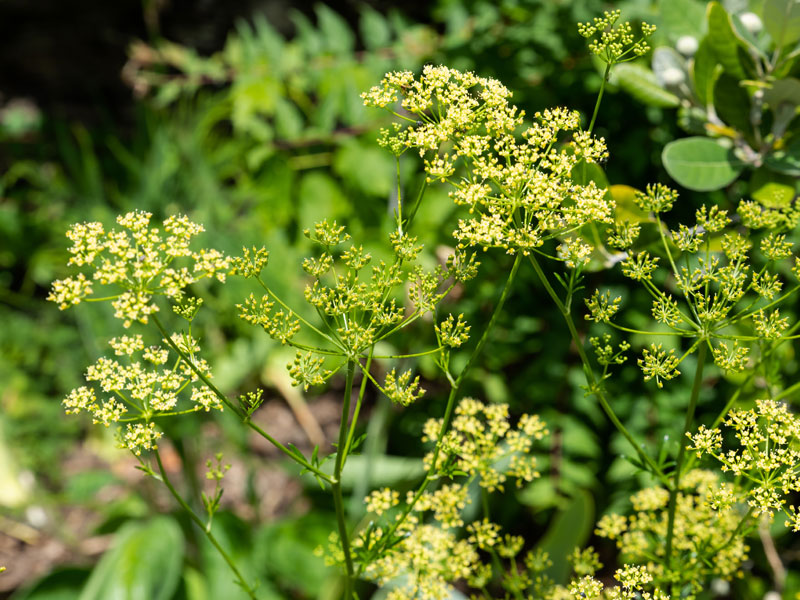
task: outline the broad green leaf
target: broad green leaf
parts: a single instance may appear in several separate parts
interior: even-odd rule
[[[366,479],[371,487],[377,487],[396,486],[401,484],[415,481],[424,475],[425,470],[420,458],[384,455],[371,456],[364,454],[352,454],[347,457],[345,468],[342,473],[342,488],[348,490],[352,489]],[[333,472],[334,460],[327,460],[320,469],[329,474]],[[312,476],[307,476],[304,481],[308,486],[318,486]]]
[[[181,577],[184,549],[183,532],[172,518],[161,516],[144,523],[139,522],[126,524],[117,533],[114,545],[101,559],[93,571],[78,600],[169,600],[177,588]]]
[[[588,163],[582,159],[572,168],[571,177],[574,183],[583,186],[587,186],[590,182],[594,182],[597,187],[603,189],[608,189],[609,185],[608,179],[601,166],[596,163]]]
[[[336,574],[336,570],[326,566],[322,558],[314,555],[314,548],[326,545],[335,517],[332,513],[324,513],[319,511],[310,513],[300,518],[285,518],[273,524],[262,527],[255,533],[252,553],[255,564],[265,565],[269,572],[270,578],[283,587],[289,587],[301,592],[302,597],[318,598],[331,576]]]
[[[768,155],[765,159],[765,165],[774,171],[796,177],[800,177],[800,139],[797,139],[785,148],[774,152]]]
[[[89,575],[88,569],[82,568],[68,567],[55,570],[32,584],[18,591],[12,596],[13,600],[73,600],[78,597],[83,586]]]
[[[548,553],[554,564],[545,572],[558,583],[565,584],[570,570],[570,565],[566,557],[577,547],[583,547],[591,533],[595,511],[593,498],[584,489],[575,494],[567,506],[555,515],[547,532],[537,547]]]
[[[697,136],[673,141],[666,145],[662,153],[662,160],[665,168],[671,177],[682,186],[695,191],[708,191],[722,188],[734,181],[743,170],[744,164],[735,156],[731,150],[722,146],[713,140],[708,138]]]
[[[699,39],[704,35],[706,27],[705,12],[705,3],[697,0],[661,0],[659,4],[659,10],[661,18],[661,25],[658,30],[663,30],[672,42],[683,36],[692,36]]]
[[[783,208],[787,207],[795,196],[795,178],[785,174],[777,173],[765,167],[761,167],[754,172],[749,183],[750,193],[751,197],[763,205],[769,208]]]
[[[782,104],[794,106],[800,105],[800,79],[789,77],[787,78],[774,81],[769,89],[765,90],[764,97],[765,102],[775,111]]]
[[[617,84],[638,100],[648,105],[663,108],[670,108],[678,106],[680,102],[678,97],[661,87],[652,71],[636,63],[623,63],[616,66],[612,73]]]
[[[631,186],[618,184],[619,185],[613,185],[609,188],[616,205],[615,212],[615,220],[620,223],[626,222],[635,223],[650,221],[649,213],[641,209],[635,202],[635,198],[637,190]]]
[[[763,18],[765,28],[775,42],[776,46],[782,47],[793,43],[800,39],[800,0],[765,0],[763,8]]]
[[[707,39],[718,60],[728,74],[738,79],[744,79],[748,76],[742,62],[746,57],[745,53],[744,58],[738,50],[742,49],[741,43],[734,32],[729,15],[718,1],[710,2],[707,10],[708,32]]]
[[[750,120],[750,98],[747,92],[736,79],[725,72],[720,75],[714,86],[713,104],[719,117],[727,124],[746,134],[752,131],[752,126]]]
[[[359,23],[359,27],[362,38],[367,49],[372,51],[383,48],[389,45],[391,41],[391,29],[385,17],[371,8],[365,6],[362,10]]]
[[[695,92],[700,102],[704,107],[713,101],[713,87],[718,61],[707,36],[700,41],[698,49],[693,58],[690,69],[694,85]]]

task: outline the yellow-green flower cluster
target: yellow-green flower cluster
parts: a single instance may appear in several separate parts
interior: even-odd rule
[[[135,321],[147,324],[149,315],[159,310],[153,299],[158,295],[180,300],[188,286],[205,277],[214,277],[224,282],[231,260],[214,249],[189,250],[192,238],[203,231],[203,227],[180,215],[170,217],[163,221],[163,230],[150,227],[151,212],[134,211],[118,217],[117,222],[122,228],[106,231],[100,222],[79,223],[72,226],[66,235],[71,241],[69,265],[91,269],[91,279],[82,273],[54,282],[48,299],[57,303],[62,310],[79,303],[93,293],[94,282],[114,286],[121,291],[111,297],[116,317],[122,320],[126,329]],[[180,258],[190,259],[189,266],[175,267],[173,261]]]
[[[764,343],[784,340],[791,323],[778,305],[787,301],[800,290],[798,284],[784,292],[786,272],[790,270],[783,262],[789,258],[795,266],[794,275],[800,275],[800,259],[792,255],[792,245],[784,231],[786,223],[795,221],[787,216],[788,210],[763,210],[764,214],[781,214],[783,219],[774,219],[777,228],[762,235],[731,226],[732,221],[727,212],[716,206],[703,206],[695,212],[696,223],[692,228],[682,224],[670,232],[662,222],[659,214],[671,209],[678,195],[666,186],[658,184],[636,194],[636,201],[641,209],[649,211],[660,231],[665,259],[652,255],[650,250],[635,251],[633,238],[628,245],[619,247],[626,253],[621,265],[623,275],[640,282],[653,298],[651,313],[655,321],[671,329],[666,335],[699,339],[710,350],[715,364],[724,372],[740,372],[751,366],[751,348],[755,340],[764,348]],[[679,374],[678,365],[690,352],[678,358],[673,350],[664,350],[661,344],[651,344],[638,361],[646,380],[654,379],[659,387]],[[613,321],[619,310],[619,298],[612,300],[608,292],[595,291],[586,303],[589,310],[586,319],[618,327]],[[669,270],[665,286],[677,288],[680,295],[677,299],[658,285],[665,277],[654,277],[662,266]],[[760,235],[759,252],[753,252],[753,238]],[[617,242],[625,241],[625,235],[613,233]]]
[[[743,500],[747,502],[754,516],[765,514],[771,517],[777,512],[783,512],[787,518],[787,525],[797,526],[796,508],[787,506],[787,496],[800,490],[800,419],[783,403],[768,399],[756,400],[756,408],[730,411],[724,423],[733,433],[738,445],[724,452],[722,431],[717,428],[711,429],[701,426],[696,434],[688,434],[692,443],[688,448],[695,451],[698,456],[709,455],[720,463],[723,471],[732,473],[741,483],[736,487]]]
[[[734,502],[725,501],[730,492],[729,486],[720,482],[718,475],[710,471],[692,470],[682,478],[676,500],[673,550],[676,554],[672,571],[667,569],[665,538],[667,534],[669,491],[661,486],[643,489],[631,497],[634,514],[628,518],[614,513],[603,516],[597,524],[596,534],[615,541],[625,563],[645,565],[657,585],[667,587],[674,581],[689,583],[694,593],[700,592],[712,577],[729,579],[735,576],[747,556],[748,548],[742,535],[737,535],[743,516]]]
[[[536,470],[536,459],[531,453],[534,440],[541,440],[548,432],[544,423],[535,415],[521,415],[516,428],[512,428],[509,418],[508,404],[486,404],[471,398],[465,398],[458,404],[450,429],[440,442],[438,438],[442,423],[442,419],[430,419],[425,423],[423,441],[439,442],[440,450],[437,461],[437,468],[442,468],[445,463],[452,460],[457,470],[471,477],[477,476],[480,485],[489,491],[502,490],[507,477],[516,478],[518,486],[539,476]],[[430,452],[425,459],[426,467],[430,468],[434,453]]]
[[[615,572],[614,577],[620,585],[607,587],[601,582],[590,575],[585,576],[572,582],[568,590],[570,599],[575,600],[668,600],[669,596],[656,587],[652,592],[647,591],[653,581],[653,577],[644,566],[626,565]]]
[[[169,357],[169,349],[157,345],[145,346],[142,336],[137,334],[110,339],[109,345],[120,359],[101,357],[87,369],[85,377],[89,385],[73,389],[62,402],[67,414],[88,413],[95,423],[101,423],[107,427],[113,423],[126,422],[126,430],[119,433],[119,444],[138,455],[145,449],[153,448],[160,435],[151,419],[179,414],[178,405],[181,397],[189,399],[191,410],[223,409],[220,399],[205,385],[192,385],[198,381],[196,370],[210,378],[210,370],[205,360],[195,356],[199,348],[195,339],[187,334],[173,334],[171,341],[187,354],[192,362],[191,366],[179,357],[171,367],[166,365]]]
[[[613,200],[593,183],[578,185],[570,178],[573,167],[581,161],[598,162],[608,157],[604,141],[580,130],[579,113],[560,108],[534,114],[534,123],[523,130],[519,140],[516,133],[523,123],[524,113],[509,103],[511,93],[498,81],[440,66],[426,66],[418,79],[408,72],[387,74],[381,84],[362,95],[366,105],[389,108],[397,102],[411,117],[397,115],[411,123],[405,129],[396,123],[391,131],[384,129],[381,142],[397,154],[413,148],[423,157],[429,180],[447,181],[454,188],[450,194],[455,203],[468,209],[470,217],[460,220],[454,235],[461,245],[504,249],[509,253],[521,252],[526,255],[549,239],[574,231],[591,222],[612,223]],[[565,247],[564,260],[575,266],[584,263],[591,248],[575,236]],[[463,164],[463,175],[456,176],[459,164]]]
[[[437,599],[446,597],[452,589],[452,584],[460,580],[473,585],[485,570],[478,553],[479,545],[471,538],[459,535],[459,531],[464,525],[461,514],[469,500],[466,486],[454,483],[432,491],[426,491],[417,497],[410,491],[407,500],[409,510],[392,512],[400,503],[399,492],[386,488],[373,491],[365,499],[368,512],[376,517],[352,539],[352,549],[363,567],[362,578],[382,585],[393,582],[392,597],[399,599]],[[343,564],[344,558],[338,536],[333,534],[330,539],[326,560],[331,564]],[[389,530],[381,521],[395,522],[396,528],[389,543],[386,543]],[[372,553],[380,545],[385,546],[377,556]],[[433,520],[425,520],[428,514]]]
[[[287,367],[296,385],[322,385],[336,370],[325,370],[326,358],[333,356],[353,358],[362,355],[379,340],[437,307],[457,282],[463,282],[477,275],[477,264],[473,257],[458,249],[441,265],[430,271],[413,264],[422,247],[415,237],[395,230],[390,237],[396,260],[388,264],[384,260],[370,266],[373,257],[360,246],[352,245],[343,249],[337,248],[351,238],[342,225],[324,220],[303,233],[321,248],[317,255],[304,258],[302,267],[313,279],[304,289],[305,299],[323,320],[321,328],[316,327],[286,305],[261,279],[261,272],[267,263],[268,253],[263,249],[245,249],[242,257],[234,258],[232,271],[257,280],[267,293],[259,296],[252,294],[237,306],[241,318],[252,324],[261,326],[272,338],[299,349],[294,359]],[[407,405],[422,396],[418,378],[412,381],[410,372],[399,375],[391,371],[382,389],[394,402]],[[444,321],[436,328],[441,344],[455,347],[467,341],[469,328],[461,316]],[[302,330],[322,338],[323,348],[294,341]],[[400,295],[406,291],[411,302],[410,307]]]
[[[645,22],[641,26],[642,36],[637,40],[633,33],[633,29],[630,23],[626,22],[616,25],[621,13],[617,10],[603,12],[603,17],[595,17],[592,22],[578,23],[578,31],[581,36],[591,40],[588,47],[590,51],[606,63],[611,65],[632,60],[647,53],[649,49],[646,39],[655,32],[656,27]]]

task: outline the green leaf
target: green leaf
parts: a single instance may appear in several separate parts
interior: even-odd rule
[[[800,139],[796,139],[784,149],[776,151],[768,155],[765,159],[765,165],[774,171],[796,177],[800,177]]]
[[[369,50],[375,50],[387,47],[391,41],[391,29],[385,17],[378,12],[366,6],[362,11],[359,24],[361,36],[364,42],[365,47]]]
[[[627,222],[634,223],[646,222],[650,220],[649,212],[641,210],[635,201],[637,190],[631,186],[618,184],[610,186],[610,191],[614,200],[616,205],[615,214],[615,220],[619,223]]]
[[[161,516],[144,523],[138,522],[126,524],[117,532],[114,546],[101,559],[93,571],[79,598],[81,600],[169,600],[177,588],[181,577],[184,549],[183,532],[173,519]]]
[[[713,140],[703,137],[691,137],[674,141],[666,145],[662,153],[662,162],[669,175],[682,186],[695,191],[709,191],[722,188],[734,181],[743,170],[744,164],[733,154],[732,150],[725,148]]]
[[[302,115],[294,103],[283,97],[278,97],[276,101],[274,118],[275,120],[275,129],[277,136],[285,140],[295,140],[299,138],[303,132],[304,120]]]
[[[783,208],[788,207],[795,195],[795,178],[781,173],[776,173],[765,167],[761,167],[754,172],[749,184],[751,197],[763,205],[768,208]]]
[[[257,531],[254,537],[252,554],[256,564],[265,565],[272,579],[283,587],[290,587],[301,592],[302,597],[319,598],[334,570],[326,566],[322,558],[314,555],[314,548],[326,545],[335,517],[332,513],[314,512],[299,518],[285,518],[273,524],[265,526]]]
[[[584,186],[588,185],[590,182],[594,182],[597,187],[603,189],[608,189],[609,183],[607,176],[601,167],[596,163],[588,163],[582,159],[573,167],[571,174],[571,178],[573,182],[579,185]]]
[[[89,575],[89,570],[82,568],[69,567],[61,569],[57,569],[37,581],[31,586],[19,591],[13,596],[14,600],[73,600],[80,594],[80,590]]]
[[[782,47],[790,44],[800,39],[800,0],[765,0],[763,8],[763,19],[765,28],[775,42],[777,47]]]
[[[558,583],[565,583],[570,570],[570,566],[567,557],[576,547],[582,547],[591,533],[594,516],[594,501],[588,492],[581,489],[572,499],[565,509],[557,513],[551,521],[550,527],[538,546],[550,555],[553,565],[545,572]]]
[[[727,124],[744,133],[748,133],[752,131],[750,119],[750,97],[746,90],[740,86],[738,80],[723,72],[714,85],[713,103],[719,117]]]
[[[345,468],[342,473],[341,485],[343,489],[350,490],[362,483],[366,479],[371,487],[399,486],[416,480],[424,474],[425,470],[419,458],[387,455],[383,454],[374,456],[358,454],[348,456]],[[327,461],[322,467],[321,471],[331,474],[334,468],[333,461]],[[310,486],[315,486],[316,482],[310,476],[305,478],[305,483]]]
[[[771,87],[764,92],[764,100],[774,111],[782,104],[794,106],[800,105],[800,79],[788,77],[787,78],[774,81]]]
[[[638,100],[648,105],[663,108],[670,108],[678,106],[680,102],[678,97],[664,89],[660,86],[654,73],[645,67],[635,63],[624,63],[615,66],[612,72],[616,83]]]
[[[734,31],[729,15],[718,1],[710,2],[707,10],[708,32],[707,38],[719,62],[730,75],[739,79],[747,79],[747,73],[742,63],[747,60],[747,55],[739,52],[742,46]]]
[[[695,92],[702,105],[706,106],[713,101],[713,86],[715,78],[715,72],[719,63],[709,41],[708,37],[704,37],[700,42],[690,67]]]
[[[324,40],[325,49],[334,54],[350,54],[354,49],[355,41],[355,37],[349,26],[343,17],[324,4],[318,4],[315,8],[318,20],[318,24],[320,32]]]
[[[363,142],[356,139],[352,139],[345,142],[336,153],[333,162],[334,171],[345,179],[348,184],[368,195],[386,197],[394,190],[396,177],[395,173],[396,167],[393,157],[382,149],[370,142]]]
[[[673,42],[683,36],[692,36],[699,39],[704,35],[706,22],[705,17],[705,4],[696,0],[661,0],[659,7],[661,19],[660,30],[664,30],[669,39]]]

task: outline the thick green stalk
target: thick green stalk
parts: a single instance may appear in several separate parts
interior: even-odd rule
[[[352,559],[347,526],[345,518],[344,505],[341,486],[341,475],[346,459],[349,424],[349,417],[352,391],[355,368],[355,360],[350,359],[347,364],[346,379],[335,464],[333,478],[331,483],[339,533],[345,560],[346,573],[345,594],[345,600],[349,600],[352,596],[352,589],[355,572]]]
[[[251,599],[256,600],[255,592],[250,586],[229,555],[222,547],[214,535],[202,520],[197,515],[189,505],[177,491],[170,481],[165,471],[158,449],[153,449],[159,470],[161,480],[186,513],[190,516],[191,520],[202,530],[210,542],[216,549],[223,558],[238,580],[239,584],[245,591]]]
[[[603,410],[612,423],[631,445],[641,461],[648,466],[653,474],[666,483],[666,477],[653,459],[644,452],[624,425],[617,416],[607,399],[603,390],[596,379],[588,356],[585,351],[583,344],[571,314],[559,297],[549,282],[539,263],[534,256],[530,254],[529,259],[536,273],[549,295],[560,311],[566,323],[572,339],[583,365],[583,369],[588,387],[591,392],[598,400]]]
[[[667,569],[671,568],[672,562],[672,550],[677,499],[682,473],[682,469],[686,451],[686,434],[691,430],[700,390],[702,383],[708,344],[703,340],[699,347],[694,380],[682,435],[679,442],[679,449],[674,472],[672,485],[670,491],[668,510],[668,519],[666,543],[666,551]]]

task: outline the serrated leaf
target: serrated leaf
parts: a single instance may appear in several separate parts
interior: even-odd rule
[[[749,182],[750,194],[752,198],[756,200],[764,206],[770,208],[785,208],[790,204],[795,195],[795,178],[784,174],[775,172],[765,167],[761,167],[754,172]]]
[[[678,97],[660,86],[654,73],[645,67],[635,63],[624,63],[615,66],[613,72],[616,83],[638,100],[648,105],[663,108],[670,108],[678,106],[680,102]]]
[[[334,54],[348,54],[353,51],[355,43],[355,37],[349,26],[343,17],[327,6],[323,4],[318,4],[315,8],[318,20],[319,32],[323,37],[326,50]]]
[[[368,195],[386,197],[395,187],[395,164],[393,159],[389,154],[373,144],[352,139],[346,142],[339,148],[334,157],[333,166],[336,173],[343,177],[348,184]]]
[[[788,45],[800,40],[800,0],[765,0],[763,8],[763,19],[765,28],[775,42],[776,46],[781,47]]]
[[[378,12],[366,6],[362,11],[360,18],[359,25],[360,32],[365,46],[368,50],[375,50],[383,48],[389,45],[391,41],[391,29],[385,17]]]
[[[183,532],[172,518],[161,516],[144,523],[139,522],[126,524],[117,532],[114,545],[101,559],[95,567],[78,600],[169,600],[174,595],[180,581],[184,550]]]
[[[279,97],[276,101],[274,112],[275,130],[278,137],[285,140],[295,140],[299,138],[303,132],[304,122],[302,115],[296,106],[290,101],[283,97]]]
[[[695,191],[709,191],[722,188],[734,181],[744,169],[744,163],[736,157],[731,149],[722,146],[713,140],[705,137],[691,137],[674,141],[666,145],[662,153],[662,162],[669,175],[682,186]]]
[[[728,74],[738,79],[744,79],[748,76],[742,62],[743,58],[739,51],[741,44],[733,29],[729,15],[718,1],[709,3],[707,11],[708,33],[707,39],[718,60]]]
[[[776,151],[768,155],[765,159],[765,165],[774,171],[796,177],[800,177],[800,139],[797,139],[784,149]]]
[[[712,48],[710,43],[707,37],[701,40],[690,67],[695,92],[700,102],[704,107],[713,101],[713,86],[718,63],[717,57]]]

